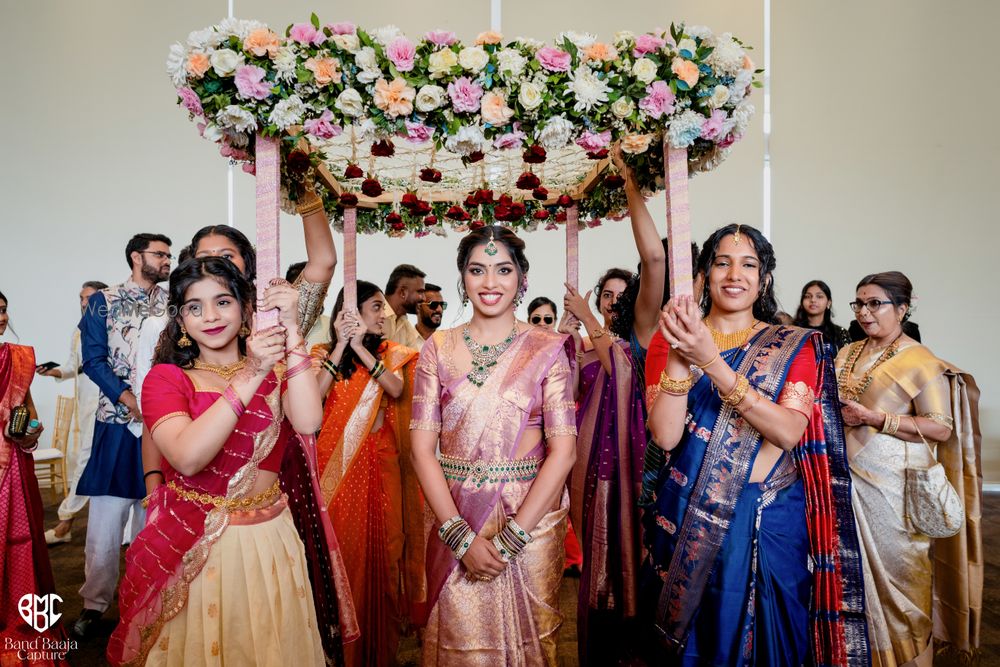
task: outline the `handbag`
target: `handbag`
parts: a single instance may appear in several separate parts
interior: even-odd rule
[[[953,536],[959,532],[965,521],[964,503],[947,477],[943,466],[939,461],[926,468],[910,467],[908,461],[909,443],[906,443],[904,458],[904,516],[913,530],[932,538],[945,538]],[[931,456],[936,457],[913,418],[915,429]]]

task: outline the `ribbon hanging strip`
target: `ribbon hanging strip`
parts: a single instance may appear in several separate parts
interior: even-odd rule
[[[566,232],[566,282],[574,287],[574,289],[578,289],[579,277],[579,234],[578,211],[577,205],[575,203],[567,209]]]
[[[344,223],[343,227],[344,241],[344,310],[357,310],[357,253],[356,208],[347,206],[344,210]]]
[[[257,252],[257,271],[256,282],[258,299],[263,299],[265,291],[273,279],[280,276],[280,263],[279,249],[280,231],[279,227],[280,217],[279,195],[280,163],[279,140],[256,134],[256,222]],[[259,330],[277,325],[279,313],[277,309],[257,312],[256,325]]]
[[[665,134],[663,149],[666,186],[666,197],[669,277],[672,297],[684,295],[693,296],[691,237],[690,216],[688,192],[688,152],[686,148],[682,149],[671,148]]]

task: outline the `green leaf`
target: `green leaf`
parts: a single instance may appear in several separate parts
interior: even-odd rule
[[[752,86],[755,88],[763,88],[763,83],[760,81],[755,81],[757,80],[753,81]]]
[[[312,13],[310,19],[311,23],[315,29],[320,30],[320,21],[316,13]]]

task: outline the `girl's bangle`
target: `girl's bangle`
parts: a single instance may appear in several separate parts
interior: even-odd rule
[[[237,418],[237,419],[241,418],[245,411],[245,406],[233,387],[230,385],[226,387],[223,393],[223,397],[229,404]]]

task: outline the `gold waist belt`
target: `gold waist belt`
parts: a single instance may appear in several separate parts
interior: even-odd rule
[[[267,489],[253,496],[241,498],[228,498],[190,490],[172,480],[166,484],[179,498],[203,504],[208,504],[228,512],[237,511],[243,511],[260,508],[269,505],[271,501],[281,493],[279,481],[277,480]]]
[[[470,479],[476,482],[477,488],[486,483],[503,483],[534,480],[544,459],[537,457],[512,460],[472,461],[442,455],[439,460],[446,479],[463,482]]]

